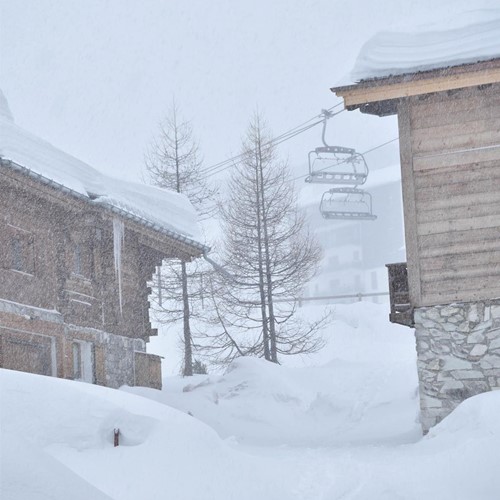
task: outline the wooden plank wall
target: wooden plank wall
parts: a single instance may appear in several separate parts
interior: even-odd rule
[[[414,294],[415,305],[447,304],[456,301],[470,301],[500,297],[500,86],[489,86],[485,88],[473,88],[410,99],[406,105],[407,118],[406,127],[410,128],[402,154],[406,151],[407,180],[403,174],[403,192],[413,192],[413,211],[408,211],[405,200],[405,224],[412,226],[413,248],[417,262],[413,263],[413,287],[418,293]],[[404,126],[404,121],[400,118],[400,126]]]

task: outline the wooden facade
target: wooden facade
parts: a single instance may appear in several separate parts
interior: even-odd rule
[[[500,84],[484,87],[475,87],[434,95],[427,98],[413,97],[399,106],[402,157],[408,163],[402,166],[404,172],[403,195],[415,224],[406,234],[411,296],[414,307],[489,299],[500,295]]]
[[[479,393],[500,389],[500,239],[500,57],[485,61],[362,81],[357,85],[333,89],[344,101],[347,108],[381,116],[398,113],[407,263],[388,265],[391,290],[391,321],[414,327],[419,381],[420,420],[424,434],[448,415],[464,400]]]
[[[118,213],[88,200],[6,160],[0,159],[0,302],[0,367],[118,387],[124,384],[161,388],[161,359],[145,352],[150,336],[156,334],[149,321],[148,283],[162,259],[173,257],[188,260],[201,254],[201,245],[196,246],[163,233],[159,230],[124,213]],[[121,256],[121,296],[115,264],[113,220],[124,224],[124,238]]]
[[[400,147],[410,302],[413,308],[442,304],[492,299],[500,296],[500,59],[485,62],[408,75],[364,81],[355,86],[332,89],[339,95],[344,97],[346,107],[381,116],[397,113],[399,122]]]

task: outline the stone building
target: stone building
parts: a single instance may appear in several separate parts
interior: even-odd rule
[[[197,241],[196,214],[184,196],[155,188],[109,178],[83,163],[15,125],[5,98],[0,94],[0,367],[116,387],[125,384],[161,388],[161,359],[146,352],[146,344],[155,332],[149,322],[148,283],[156,267],[166,258],[192,259],[201,255],[207,249]]]
[[[391,321],[415,327],[420,387],[421,421],[424,432],[441,420],[466,398],[482,392],[500,388],[500,50],[498,46],[500,22],[488,21],[445,33],[427,33],[419,37],[399,34],[392,39],[386,34],[376,37],[366,45],[358,60],[357,75],[360,83],[331,89],[343,98],[346,108],[380,116],[398,114],[407,263],[389,266],[391,281]],[[418,53],[421,46],[427,50],[424,54]],[[436,50],[428,50],[434,42]]]

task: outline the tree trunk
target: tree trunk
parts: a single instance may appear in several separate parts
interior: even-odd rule
[[[256,171],[256,200],[257,216],[256,220],[257,226],[257,234],[259,269],[259,289],[261,306],[263,345],[264,358],[270,361],[271,359],[269,341],[268,320],[266,308],[266,299],[264,275],[263,255],[262,246],[262,225],[261,212],[263,217],[263,207],[261,204],[261,197],[260,193],[262,188],[260,184],[260,180],[258,168],[258,162],[255,169]]]
[[[269,237],[267,223],[267,217],[265,212],[266,208],[265,187],[262,162],[261,138],[259,130],[258,143],[258,152],[259,160],[258,164],[259,170],[260,192],[260,203],[262,210],[262,225],[264,249],[264,262],[266,283],[269,329],[269,334],[270,360],[275,363],[278,363],[277,353],[276,330],[276,321],[274,311],[272,277],[270,258]]]
[[[182,289],[183,309],[184,351],[184,365],[183,376],[193,376],[192,344],[190,325],[189,295],[188,292],[188,279],[185,261],[181,261],[181,268]]]

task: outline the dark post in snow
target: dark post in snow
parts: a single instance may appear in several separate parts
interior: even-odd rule
[[[118,447],[119,446],[120,430],[119,428],[115,428],[114,431],[114,447]]]

